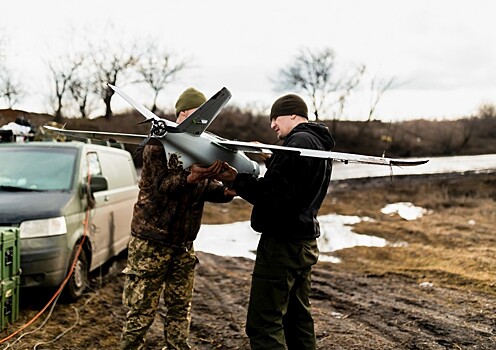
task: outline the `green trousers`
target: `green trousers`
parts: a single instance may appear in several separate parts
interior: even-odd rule
[[[129,246],[128,262],[124,271],[126,278],[123,293],[123,304],[130,308],[126,316],[126,320],[121,338],[121,350],[140,350],[145,348],[146,334],[154,320],[161,293],[167,310],[164,321],[164,335],[166,348],[172,350],[187,350],[191,349],[187,341],[189,332],[191,318],[190,314],[194,283],[194,271],[196,263],[196,255],[194,249],[182,250],[156,244],[147,240],[132,237]]]
[[[250,298],[247,317],[246,332],[250,340],[252,350],[277,350],[281,349],[298,350],[315,350],[316,344],[313,319],[311,313],[309,300],[311,285],[311,267],[317,262],[319,253],[316,240],[292,242],[286,242],[262,235],[257,250],[257,254],[252,279]]]

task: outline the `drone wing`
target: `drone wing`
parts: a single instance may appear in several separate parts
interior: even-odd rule
[[[233,150],[246,152],[247,153],[284,153],[302,156],[329,159],[346,163],[358,163],[393,166],[415,166],[427,163],[429,160],[420,160],[396,159],[363,155],[328,151],[300,148],[287,147],[283,146],[249,142],[222,140],[217,140],[214,142],[219,145]]]
[[[148,135],[119,133],[91,131],[62,129],[50,126],[45,125],[44,128],[65,135],[80,139],[94,139],[98,140],[107,141],[111,143],[115,143],[119,142],[131,144],[139,144],[148,137]]]

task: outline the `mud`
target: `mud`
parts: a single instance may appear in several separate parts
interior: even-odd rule
[[[339,214],[366,216],[374,219],[354,226],[354,232],[383,237],[390,243],[385,248],[355,247],[335,252],[341,263],[319,262],[314,268],[311,298],[316,329],[318,349],[496,349],[496,235],[494,227],[496,220],[496,174],[452,174],[426,177],[412,177],[334,182],[320,214],[335,212]],[[58,302],[52,310],[48,309],[25,330],[1,344],[0,349],[116,349],[126,312],[121,303],[123,277],[120,273],[127,258],[123,255],[92,275],[91,287],[78,302],[70,304]],[[250,349],[244,331],[245,319],[253,261],[243,258],[230,258],[199,252],[200,263],[197,267],[190,340],[194,349]],[[1,336],[5,338],[31,320],[43,307],[51,295],[47,292],[21,290],[20,319],[2,331]],[[248,219],[250,208],[245,202],[239,201],[226,205],[207,205],[204,223],[229,222]],[[379,209],[393,202],[410,202],[430,210],[430,214],[408,222],[397,215],[384,215]],[[162,305],[148,334],[147,349],[160,349],[162,338],[161,320],[166,311]]]

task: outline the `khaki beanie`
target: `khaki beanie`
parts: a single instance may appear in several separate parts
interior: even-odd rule
[[[302,98],[294,94],[289,94],[279,98],[273,103],[270,114],[271,119],[281,116],[288,115],[297,115],[308,119],[308,109],[306,104]]]
[[[176,118],[180,112],[200,107],[205,101],[206,103],[206,98],[204,94],[192,87],[190,87],[183,92],[179,97],[175,105],[176,113]]]

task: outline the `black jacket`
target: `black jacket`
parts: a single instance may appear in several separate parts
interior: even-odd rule
[[[267,165],[267,171],[264,177],[258,178],[249,174],[238,174],[234,183],[234,187],[238,195],[254,205],[251,218],[251,225],[254,230],[263,234],[287,240],[302,240],[315,238],[320,235],[319,224],[317,220],[317,213],[327,192],[331,176],[332,164],[330,160],[277,153],[272,156]],[[313,123],[301,123],[296,126],[285,139],[283,146],[323,150],[331,150],[334,145],[334,141],[327,127],[321,124]]]

